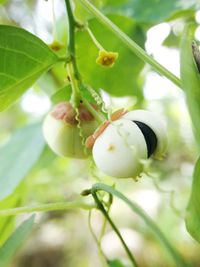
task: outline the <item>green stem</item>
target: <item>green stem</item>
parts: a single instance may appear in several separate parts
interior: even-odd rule
[[[72,104],[75,109],[78,105],[80,100],[80,91],[79,87],[80,79],[80,74],[79,74],[76,62],[75,51],[75,29],[76,25],[71,6],[70,1],[71,0],[65,0],[66,7],[68,20],[68,38],[67,55],[71,57],[71,61],[67,64],[67,69],[71,84],[72,88],[71,104]]]
[[[90,12],[97,18],[97,20],[105,26],[117,36],[123,43],[141,59],[152,66],[156,71],[170,80],[176,85],[181,88],[182,87],[180,79],[173,74],[160,64],[154,59],[150,56],[138,45],[128,36],[117,26],[110,20],[105,16],[91,3],[87,0],[80,0],[82,3],[88,10]]]
[[[69,56],[62,56],[58,57],[58,59],[59,62],[69,63],[71,61],[71,57]]]
[[[75,32],[76,22],[72,12],[71,3],[70,5],[70,0],[65,0],[68,17],[68,43],[67,56],[71,58],[71,60],[67,65],[67,69],[69,77],[71,82],[72,90],[71,102],[74,108],[77,108],[79,104],[80,100],[82,100],[84,104],[94,117],[97,121],[100,124],[105,121],[105,117],[94,109],[92,105],[84,98],[82,98],[80,90],[81,84],[82,84],[81,77],[80,73],[79,73],[76,61],[75,48]]]
[[[72,10],[70,2],[70,0],[65,0],[66,7],[67,11],[68,19],[68,53],[72,56],[74,57],[75,55],[75,34],[74,36],[75,28],[75,21]]]
[[[98,198],[96,193],[97,189],[96,191],[92,186],[92,195],[96,203],[98,208],[103,214],[108,221],[115,232],[123,245],[124,248],[129,258],[133,265],[133,267],[137,267],[138,265],[136,261],[125,242],[120,232],[111,219],[104,207],[100,200]]]
[[[54,211],[58,210],[62,210],[79,209],[90,210],[96,207],[94,204],[89,204],[85,202],[78,200],[80,201],[62,202],[53,203],[38,205],[28,207],[24,207],[14,208],[10,209],[0,210],[0,216],[9,216],[16,215],[24,213],[43,212]]]
[[[157,226],[154,222],[145,212],[145,211],[140,208],[135,202],[131,201],[125,196],[120,192],[107,185],[98,183],[98,184],[93,185],[92,190],[93,194],[97,192],[98,191],[103,191],[113,195],[117,197],[123,201],[130,207],[132,211],[139,215],[144,221],[147,225],[157,237],[160,240],[171,255],[176,263],[178,267],[186,267],[191,266],[186,263],[182,257],[175,249],[170,243],[163,233],[162,232]]]

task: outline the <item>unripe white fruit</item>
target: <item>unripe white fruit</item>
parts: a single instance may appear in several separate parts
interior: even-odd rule
[[[93,149],[93,157],[96,164],[99,169],[106,174],[110,176],[121,178],[127,178],[131,177],[136,178],[142,171],[142,159],[147,159],[147,148],[145,140],[143,135],[141,131],[136,124],[131,121],[124,119],[120,119],[110,123],[107,127],[97,139],[94,144]]]
[[[67,103],[61,103],[54,108],[53,112],[49,113],[45,119],[43,125],[43,134],[45,139],[49,146],[57,155],[65,157],[77,158],[81,159],[87,157],[86,152],[85,154],[85,149],[82,143],[82,138],[80,135],[80,130],[77,126],[77,122],[75,118],[75,115],[70,104],[66,102]],[[96,121],[89,115],[87,110],[83,107],[81,107],[80,115],[82,119],[81,124],[81,132],[84,138],[86,138],[94,132],[98,125]]]
[[[162,159],[166,152],[168,143],[167,140],[167,133],[166,126],[162,118],[158,115],[152,112],[145,110],[134,110],[125,114],[122,118],[137,122],[141,122],[147,126],[154,132],[157,139],[157,144],[155,149],[152,155],[155,159]]]

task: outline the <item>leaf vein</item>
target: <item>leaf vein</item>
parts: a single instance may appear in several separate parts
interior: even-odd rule
[[[0,72],[0,75],[4,76],[15,81],[17,81],[17,79],[13,76],[3,72]]]
[[[39,60],[38,60],[35,58],[22,51],[15,49],[6,47],[0,46],[0,49],[3,49],[4,50],[13,52],[23,55],[27,57],[33,61],[34,61],[41,64],[43,62]]]

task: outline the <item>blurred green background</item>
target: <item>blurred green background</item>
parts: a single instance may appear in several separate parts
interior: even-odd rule
[[[125,107],[130,109],[143,108],[159,113],[167,123],[169,147],[166,157],[163,161],[152,162],[147,171],[138,182],[128,179],[113,179],[104,176],[96,170],[90,161],[66,159],[57,157],[46,146],[34,167],[18,186],[13,194],[0,202],[0,207],[4,208],[76,199],[82,190],[91,186],[98,179],[111,185],[115,184],[116,188],[135,201],[153,218],[172,243],[193,266],[200,267],[200,247],[190,236],[186,230],[183,218],[191,190],[193,167],[199,151],[194,139],[190,120],[183,92],[169,81],[157,74],[129,51],[119,41],[115,39],[83,9],[78,0],[75,0],[75,13],[80,22],[88,18],[91,27],[99,41],[108,49],[119,52],[119,60],[114,68],[107,71],[95,65],[95,58],[98,52],[85,32],[77,32],[77,54],[79,67],[85,81],[93,86],[101,95],[108,109],[114,110],[118,108]],[[179,76],[179,44],[183,28],[187,21],[194,21],[196,25],[196,40],[200,41],[200,14],[198,1],[157,1],[131,0],[127,1],[119,0],[92,0],[98,7],[142,46],[156,59],[175,74]],[[13,260],[10,266],[15,267],[98,267],[102,266],[98,256],[97,247],[88,229],[88,211],[77,211],[38,213],[36,219],[37,224],[31,235]],[[64,67],[60,65],[55,67],[40,78],[34,86],[19,100],[11,107],[0,114],[0,146],[4,145],[18,128],[37,122],[41,122],[52,106],[51,95],[66,84],[65,71]],[[18,26],[26,29],[39,37],[49,44],[53,41],[52,34],[56,28],[58,40],[66,46],[66,31],[67,22],[64,5],[64,1],[55,0],[54,5],[57,23],[53,26],[52,1],[36,0],[0,1],[0,23]],[[174,266],[173,262],[162,246],[154,237],[146,225],[123,204],[115,199],[111,209],[111,216],[121,231],[130,248],[136,256],[141,267],[163,267]],[[127,262],[126,255],[119,241],[112,231],[108,226],[102,241],[102,249],[109,259],[119,258]],[[27,215],[0,218],[0,245],[4,242],[14,229]],[[97,210],[92,213],[92,222],[94,230],[98,235],[101,228],[102,216]],[[174,190],[173,200],[171,196]]]

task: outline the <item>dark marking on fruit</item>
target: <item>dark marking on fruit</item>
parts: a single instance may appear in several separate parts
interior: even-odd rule
[[[146,124],[139,121],[134,121],[136,120],[132,121],[138,126],[142,133],[145,139],[145,140],[147,147],[147,154],[148,158],[155,152],[157,145],[157,139],[156,135],[152,129],[147,125]]]

